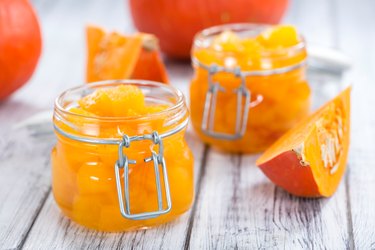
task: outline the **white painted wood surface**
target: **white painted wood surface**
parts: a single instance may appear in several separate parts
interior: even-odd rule
[[[125,1],[32,0],[41,20],[44,39],[44,52],[37,71],[30,83],[0,106],[0,249],[174,249],[375,249],[375,115],[375,97],[375,53],[373,49],[375,42],[375,0],[356,1],[352,0],[296,0],[292,1],[284,22],[295,24],[305,35],[308,42],[341,49],[351,56],[356,67],[341,79],[336,76],[319,72],[310,72],[309,78],[314,90],[314,107],[319,106],[341,88],[339,81],[354,83],[352,110],[352,143],[348,170],[336,194],[331,199],[304,199],[292,197],[268,181],[255,165],[257,155],[249,156],[223,154],[202,145],[190,129],[187,136],[188,141],[194,151],[196,172],[196,202],[190,211],[174,222],[148,230],[119,234],[107,234],[84,229],[61,215],[50,192],[50,177],[49,154],[55,139],[48,134],[34,134],[28,129],[11,129],[15,124],[40,111],[51,109],[56,95],[65,89],[83,83],[85,58],[84,25],[91,23],[128,32],[134,31]],[[189,63],[166,60],[172,83],[187,93],[192,71]]]
[[[120,248],[170,249],[181,249],[184,247],[186,235],[189,228],[191,210],[175,221],[159,227],[153,228],[148,230],[131,232],[124,234],[107,233],[95,232],[79,226],[62,215],[54,201],[51,193],[48,198],[35,223],[24,245],[24,249],[78,249],[95,248],[99,246],[103,249]],[[192,149],[195,156],[195,181],[199,180],[200,172],[200,167],[204,158],[204,146],[189,130],[188,142]]]
[[[352,82],[354,86],[352,96],[353,100],[352,105],[352,137],[351,150],[349,158],[349,170],[346,175],[345,185],[347,186],[348,212],[352,230],[348,232],[353,239],[353,246],[359,249],[375,249],[375,156],[375,100],[374,96],[375,84],[375,52],[374,48],[375,40],[375,17],[374,13],[375,7],[375,1],[367,0],[359,4],[355,1],[348,1],[345,6],[338,5],[337,15],[338,31],[338,47],[348,53],[356,63],[356,67],[351,71],[347,79]]]

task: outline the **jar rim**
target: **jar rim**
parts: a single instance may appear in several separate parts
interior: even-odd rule
[[[193,46],[200,48],[202,47],[202,43],[210,37],[218,34],[224,31],[228,30],[236,32],[243,31],[250,31],[252,30],[261,32],[263,30],[273,27],[273,25],[267,24],[245,23],[234,23],[230,24],[226,24],[213,26],[202,30],[195,35],[194,38]],[[285,52],[297,52],[305,49],[306,45],[304,37],[300,33],[299,35],[300,39],[299,43],[289,47],[283,48],[270,49],[266,51],[264,50],[260,51],[262,56],[272,56],[273,53],[278,52],[276,53]],[[232,54],[233,52],[214,50],[216,49],[210,48],[215,52],[228,54]]]
[[[180,109],[185,103],[185,98],[181,91],[173,86],[158,82],[154,81],[144,80],[131,80],[126,79],[122,80],[108,80],[95,82],[74,87],[68,89],[61,93],[55,100],[55,111],[62,114],[72,116],[79,117],[85,119],[92,120],[109,121],[124,121],[148,119],[166,114]],[[176,99],[175,103],[167,108],[157,112],[145,115],[123,116],[114,117],[112,116],[93,116],[75,113],[70,111],[65,107],[63,105],[63,101],[66,96],[75,92],[88,90],[91,89],[99,89],[100,87],[104,87],[124,85],[125,84],[144,87],[150,86],[152,87],[156,87],[159,89],[163,89],[168,92],[172,94]]]

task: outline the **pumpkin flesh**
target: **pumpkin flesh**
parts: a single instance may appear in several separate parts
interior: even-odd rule
[[[151,80],[164,83],[168,83],[169,82],[166,70],[161,58],[160,54],[158,51],[159,49],[156,37],[152,35],[146,34],[142,34],[143,45],[137,61],[131,75],[131,79],[138,79]]]
[[[87,37],[87,67],[86,78],[87,82],[95,82],[104,80],[121,79],[138,79],[158,81],[164,83],[168,82],[166,71],[159,54],[157,40],[154,36],[140,33],[133,36],[125,36],[116,32],[107,33],[101,28],[93,26],[89,26],[86,31]]]

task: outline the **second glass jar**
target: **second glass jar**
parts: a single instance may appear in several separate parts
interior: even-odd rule
[[[230,46],[236,46],[236,39],[243,39],[244,43],[249,42],[263,32],[271,27],[266,25],[244,24],[232,24],[209,28],[196,35],[192,51],[192,58],[195,74],[190,86],[191,114],[193,126],[203,141],[224,151],[233,152],[253,153],[263,151],[278,138],[303,118],[307,116],[310,110],[311,91],[306,80],[306,68],[305,63],[307,56],[304,40],[300,37],[300,41],[293,46],[268,49],[256,48],[251,44],[242,50],[233,50]],[[224,48],[216,45],[217,39],[223,38],[230,42]]]

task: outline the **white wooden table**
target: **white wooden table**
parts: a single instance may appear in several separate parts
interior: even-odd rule
[[[315,107],[339,91],[336,81],[351,81],[354,85],[352,100],[352,141],[348,169],[336,194],[331,199],[306,199],[293,197],[269,182],[255,165],[256,155],[234,155],[222,154],[200,143],[192,130],[188,133],[187,138],[195,154],[196,198],[193,208],[176,221],[153,229],[120,234],[109,234],[87,230],[66,219],[58,210],[51,193],[49,153],[55,139],[51,133],[37,133],[29,128],[14,128],[15,124],[41,111],[52,109],[54,99],[62,90],[83,83],[85,58],[84,25],[91,23],[130,32],[134,31],[125,0],[59,0],[32,0],[40,17],[43,30],[44,46],[42,58],[33,79],[22,89],[5,102],[0,104],[0,249],[107,249],[111,248],[140,249],[269,249],[375,249],[375,97],[375,13],[375,0],[314,0],[293,0],[284,21],[296,25],[305,35],[308,42],[339,48],[352,57],[355,68],[341,79],[327,74],[310,72],[309,77],[314,87]],[[192,73],[189,63],[166,61],[172,83],[186,93]]]

